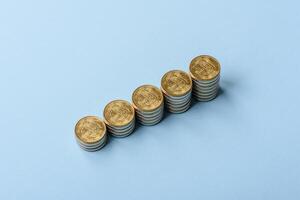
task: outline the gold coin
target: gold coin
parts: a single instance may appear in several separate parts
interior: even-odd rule
[[[153,111],[157,109],[162,105],[163,101],[163,95],[160,89],[154,86],[150,85],[143,85],[139,87],[133,92],[132,99],[134,106],[139,110],[148,112]]]
[[[78,139],[85,143],[90,144],[92,144],[98,142],[103,138],[106,133],[106,126],[104,122],[97,117],[93,116],[88,116],[83,118],[78,121],[75,127],[75,133]]]
[[[211,80],[219,75],[220,71],[220,65],[218,61],[213,57],[208,55],[201,55],[199,56],[194,58],[191,62],[189,67],[192,78],[198,80]]]
[[[115,127],[125,126],[129,124],[134,119],[135,115],[134,109],[129,102],[122,100],[115,100],[106,105],[106,106],[104,109],[104,117],[107,123],[111,126],[117,126]]]
[[[192,82],[191,78],[186,72],[179,70],[173,70],[168,72],[162,77],[161,82],[161,86],[164,92],[165,91],[168,95],[175,96],[182,96],[186,94],[191,91],[192,87]]]

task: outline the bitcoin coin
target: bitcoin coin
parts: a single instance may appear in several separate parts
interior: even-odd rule
[[[191,78],[186,72],[179,70],[173,70],[168,72],[162,77],[161,81],[161,85],[164,91],[166,91],[167,94],[171,96],[182,96],[186,94],[191,91],[192,87],[192,82]]]
[[[132,99],[133,103],[138,109],[138,110],[146,112],[150,112],[157,109],[158,108],[162,105],[163,101],[163,95],[161,91],[156,87],[151,85],[143,85],[139,87],[133,92]]]
[[[113,136],[118,137],[125,137],[131,134],[135,128],[135,112],[133,106],[128,102],[124,100],[114,100],[109,103],[105,106],[103,114],[104,116],[105,122],[107,125],[108,132]]]
[[[190,64],[190,71],[192,78],[193,78],[197,80],[203,80],[208,81],[218,76],[220,72],[220,65],[218,61],[213,57],[208,55],[200,55],[192,60]]]
[[[169,112],[176,113],[180,113],[184,112],[189,108],[190,104],[191,97],[192,91],[192,80],[189,74],[186,73],[180,70],[173,70],[168,72],[162,77],[161,82],[161,89],[163,93],[165,100],[165,104],[166,108]]]
[[[138,122],[143,125],[148,125],[148,126],[156,124],[160,122],[163,117],[164,113],[164,98],[162,93],[160,89],[154,86],[150,85],[142,85],[135,90],[132,95],[132,102],[136,112],[136,117]]]
[[[134,118],[134,110],[132,106],[127,101],[121,100],[115,100],[106,105],[106,106],[104,110],[104,117],[106,121],[107,121],[109,125],[119,127],[128,125]]]
[[[106,138],[107,140],[106,133],[106,126],[104,122],[102,120],[95,116],[88,116],[83,118],[78,121],[75,127],[75,136],[76,140],[80,147],[82,147],[84,150],[93,151],[101,149],[106,143]]]
[[[197,101],[201,101],[203,102],[212,100],[217,96],[219,89],[220,74],[221,68],[219,63],[214,57],[207,55],[200,55],[192,60],[190,64],[189,68],[193,83],[193,96]]]

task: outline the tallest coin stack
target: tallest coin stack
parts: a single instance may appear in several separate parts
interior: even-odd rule
[[[190,74],[192,78],[193,82],[193,95],[196,100],[201,101],[209,101],[213,99],[217,96],[219,88],[220,72],[220,65],[218,61],[214,58],[211,56],[206,55],[202,55],[193,59],[190,64]]]

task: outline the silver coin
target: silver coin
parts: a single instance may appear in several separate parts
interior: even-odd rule
[[[218,92],[218,90],[214,91],[210,93],[203,93],[197,92],[199,93],[195,92],[194,91],[193,96],[201,97],[206,98],[210,98],[212,96],[217,94]]]
[[[165,101],[179,101],[189,98],[190,94],[191,96],[192,89],[191,91],[186,94],[186,95],[180,97],[176,97],[166,96],[165,94]]]
[[[160,115],[164,110],[164,108],[163,106],[161,110],[160,108],[157,112],[153,113],[138,113],[137,111],[136,115],[137,117],[141,116],[146,117],[150,117],[150,118],[154,116]]]
[[[147,126],[152,126],[156,125],[161,122],[162,119],[159,120],[155,121],[157,122],[144,122],[140,121],[139,123],[142,125]]]
[[[214,78],[210,80],[199,80],[193,79],[193,82],[201,83],[205,84],[209,84],[215,82],[220,79],[220,74]]]
[[[135,127],[135,126],[136,125],[132,126],[132,128],[127,131],[122,133],[113,131],[111,132],[109,131],[110,134],[115,137],[121,138],[129,136],[134,131]]]
[[[190,106],[191,100],[189,101],[185,104],[181,106],[171,106],[171,105],[167,107],[167,110],[180,110],[185,109],[185,108]]]
[[[159,114],[161,115],[158,115],[154,117],[149,118],[148,116],[148,118],[144,117],[142,117],[142,116],[137,118],[137,121],[151,121],[159,119],[157,118],[162,118],[160,117],[164,115],[163,114]]]
[[[193,98],[197,100],[198,101],[209,101],[217,97],[218,93],[214,93],[216,94],[206,97],[194,95]]]
[[[132,128],[134,126],[135,122],[133,123],[131,123],[130,126],[127,127],[123,129],[116,129],[113,127],[107,127],[107,128],[109,132],[122,133],[126,132]]]
[[[118,130],[123,130],[128,128],[131,127],[134,122],[135,124],[135,116],[134,119],[128,124],[124,126],[112,126],[108,124],[106,124],[106,127],[111,129]]]
[[[173,108],[180,108],[186,106],[189,102],[190,104],[191,99],[192,98],[188,99],[187,101],[180,104],[169,103],[165,105],[167,106],[165,107],[170,108],[170,107]]]
[[[157,119],[153,120],[144,120],[138,121],[140,124],[145,125],[149,125],[149,126],[157,124],[163,119],[163,115],[159,116]]]
[[[96,147],[102,144],[107,138],[107,134],[105,134],[105,135],[102,139],[95,143],[91,144],[85,143],[79,139],[80,138],[75,137],[77,142],[86,147],[92,147],[90,148]]]
[[[170,99],[179,100],[184,98],[190,95],[191,91],[191,89],[188,93],[182,96],[172,96],[163,92],[165,100],[166,99]]]
[[[138,113],[144,115],[145,114],[146,115],[150,115],[155,114],[159,112],[164,109],[164,103],[162,103],[162,105],[158,108],[152,111],[147,112],[149,111],[143,111],[136,109],[135,108],[136,113]]]
[[[191,99],[192,93],[191,95],[184,99],[179,101],[173,101],[175,100],[171,101],[165,101],[165,105],[174,104],[180,105],[185,103]]]
[[[205,83],[207,84],[203,83],[200,83],[195,81],[193,82],[193,86],[204,87],[209,87],[214,85],[219,84],[219,79],[215,81],[210,83]]]
[[[168,109],[169,112],[176,114],[178,114],[186,112],[190,107],[190,105],[185,108],[179,109]]]
[[[218,91],[219,87],[217,84],[217,87],[212,88],[208,89],[198,88],[197,89],[195,88],[193,89],[193,93],[200,93],[207,94],[212,93],[216,91]]]
[[[80,147],[81,148],[86,151],[92,152],[97,151],[104,147],[106,145],[107,141],[104,142],[100,145],[92,148],[84,146],[79,143],[78,144]]]

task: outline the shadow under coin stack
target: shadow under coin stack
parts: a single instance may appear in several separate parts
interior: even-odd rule
[[[191,61],[189,69],[193,82],[193,95],[196,100],[201,101],[209,101],[213,99],[217,96],[219,90],[220,70],[220,65],[218,61],[214,58],[211,56],[206,55],[202,55],[195,58]]]
[[[136,117],[138,122],[143,125],[150,125],[148,126],[154,125],[160,122],[163,117],[164,111],[164,104],[163,95],[159,88],[156,87],[151,85],[142,85],[135,90],[132,95],[132,101],[136,111]]]
[[[164,95],[165,99],[165,104],[168,111],[172,113],[182,113],[188,110],[190,106],[191,102],[192,86],[192,81],[190,76],[186,72],[179,70],[173,70],[168,72],[162,77],[161,82],[161,89]]]
[[[113,136],[118,137],[125,137],[129,135],[134,131],[135,127],[135,113],[134,109],[130,103],[126,101],[122,100],[116,100],[107,104],[105,108],[104,109],[104,113],[103,113],[106,125],[107,125],[108,132]]]
[[[75,127],[75,137],[77,142],[81,148],[87,151],[96,151],[100,149],[104,146],[105,146],[107,139],[106,126],[104,122],[98,118],[94,116],[88,116],[83,118],[78,121]]]

